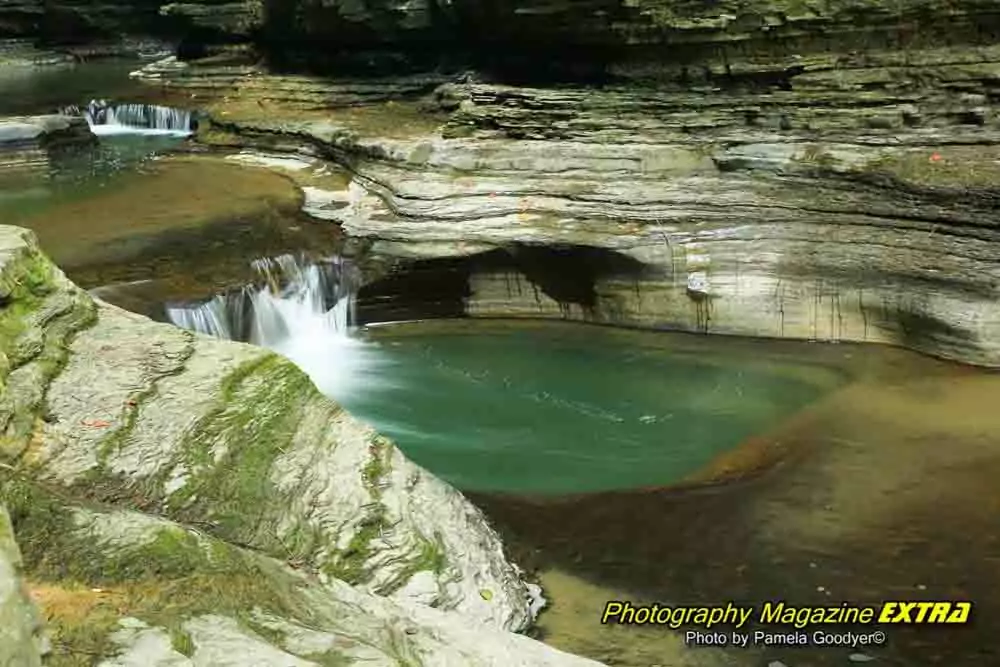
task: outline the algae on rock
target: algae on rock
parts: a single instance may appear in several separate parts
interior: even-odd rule
[[[335,579],[326,580],[259,552],[219,540],[202,531],[150,515],[95,505],[86,507],[51,492],[31,479],[9,475],[0,496],[11,505],[24,549],[29,583],[47,612],[53,649],[50,665],[90,664],[98,656],[106,667],[133,665],[259,665],[453,664],[493,666],[594,665],[598,664],[563,654],[530,639],[487,626],[470,627],[462,616],[365,593]]]

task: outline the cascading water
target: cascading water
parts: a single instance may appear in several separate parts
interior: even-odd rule
[[[195,306],[180,306],[167,308],[168,317],[176,325],[186,329],[229,340],[241,340],[239,324],[243,318],[238,316],[241,312],[238,308],[242,306],[245,293],[241,292],[235,295],[221,294],[202,304]]]
[[[82,112],[95,135],[102,136],[124,134],[143,134],[185,136],[190,134],[193,127],[191,111],[162,106],[143,104],[125,104],[113,105],[104,100],[92,100]],[[81,110],[70,108],[69,112]]]
[[[288,255],[275,258],[256,260],[252,264],[260,279],[255,283],[195,305],[173,305],[166,308],[168,319],[177,326],[224,339],[250,342],[283,354],[305,371],[322,391],[333,398],[341,398],[356,385],[357,380],[377,363],[374,347],[352,336],[355,320],[355,296],[360,280],[355,267],[339,257],[316,263]]]
[[[272,259],[257,260],[252,264],[255,270],[263,279],[266,285],[251,295],[252,320],[249,341],[271,349],[289,337],[294,328],[307,324],[317,326],[335,336],[346,337],[354,321],[354,298],[358,281],[352,266],[337,258],[324,265],[317,263],[304,263],[289,255]]]

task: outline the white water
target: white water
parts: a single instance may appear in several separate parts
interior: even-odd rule
[[[246,340],[284,355],[306,372],[321,391],[334,399],[342,399],[373,383],[376,367],[382,364],[375,345],[360,340],[352,335],[355,328],[355,296],[358,280],[353,267],[337,258],[325,264],[305,262],[287,255],[275,259],[257,260],[252,264],[264,284],[245,287],[239,291],[217,296],[201,304],[167,307],[168,318],[177,326],[228,340]]]
[[[183,328],[228,340],[238,340],[234,332],[235,326],[230,323],[231,315],[235,310],[235,305],[239,302],[228,295],[218,295],[208,301],[197,306],[168,307],[167,312],[170,319],[174,324]]]
[[[112,136],[126,134],[181,136],[191,135],[192,120],[190,111],[155,105],[139,104],[130,104],[110,105],[103,101],[91,100],[84,113],[92,132],[99,136]]]

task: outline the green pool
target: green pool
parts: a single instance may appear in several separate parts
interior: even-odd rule
[[[724,338],[691,345],[693,337],[674,334],[623,332],[581,325],[527,325],[468,322],[380,327],[374,333],[379,363],[370,365],[367,377],[335,399],[391,437],[414,460],[462,490],[539,494],[568,494],[665,485],[685,478],[745,439],[771,427],[841,383],[839,374],[823,366],[766,358],[759,345],[731,347]]]

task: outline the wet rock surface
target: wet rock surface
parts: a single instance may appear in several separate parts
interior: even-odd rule
[[[0,180],[13,182],[46,173],[50,170],[54,151],[75,146],[86,146],[96,141],[84,118],[59,115],[25,117],[0,117]]]

